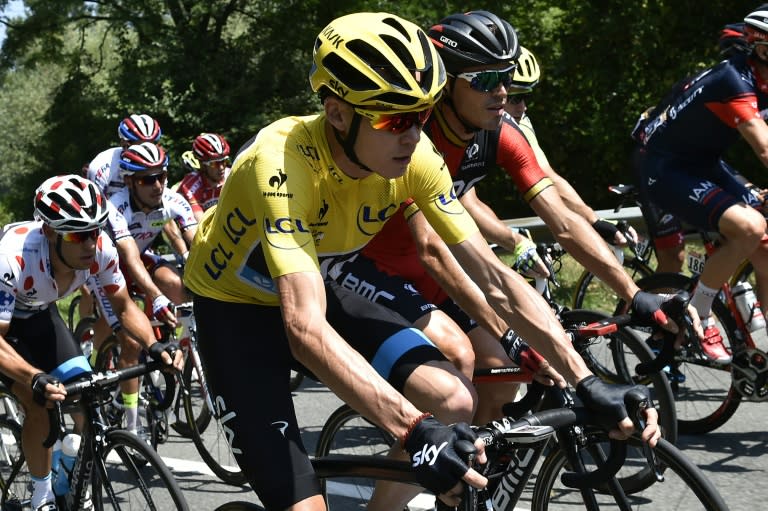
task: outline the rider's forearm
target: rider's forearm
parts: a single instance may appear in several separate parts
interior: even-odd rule
[[[564,179],[558,174],[552,172],[551,177],[560,196],[567,208],[576,213],[586,220],[591,225],[599,218],[592,208],[586,205],[574,188]]]
[[[538,292],[519,275],[501,262],[478,236],[451,247],[458,260],[483,292],[488,303],[502,319],[543,356],[573,385],[591,373],[580,356],[573,348],[567,335],[549,305]]]
[[[422,265],[448,295],[473,319],[482,327],[497,338],[501,338],[507,328],[506,324],[487,303],[481,291],[460,266],[446,245],[435,232],[434,238],[430,238],[427,243],[418,245],[420,258]]]
[[[548,188],[531,201],[531,206],[549,228],[556,241],[578,262],[612,288],[619,296],[627,301],[631,301],[638,289],[616,258],[613,252],[606,243],[584,218],[566,208],[555,190]]]
[[[324,287],[320,277],[308,280],[301,274],[289,274],[276,279],[281,299],[281,309],[293,356],[311,371],[337,395],[356,410],[398,438],[402,438],[413,419],[422,413],[392,387],[372,368],[370,364],[341,337],[326,320],[324,307],[320,305],[325,303]]]

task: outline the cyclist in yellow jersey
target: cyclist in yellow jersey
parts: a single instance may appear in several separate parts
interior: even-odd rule
[[[471,418],[473,399],[468,382],[419,331],[397,314],[325,279],[335,265],[359,252],[405,200],[412,197],[501,316],[540,343],[543,354],[574,384],[590,376],[545,301],[495,257],[453,193],[451,178],[441,158],[420,130],[445,83],[445,69],[425,33],[413,24],[387,13],[356,13],[336,19],[321,31],[316,41],[309,81],[324,103],[322,115],[285,118],[261,130],[238,154],[217,206],[205,212],[186,266],[185,282],[193,293],[200,346],[217,404],[223,409],[234,454],[266,509],[323,510],[325,506],[301,441],[289,390],[289,368],[302,364],[350,405],[394,435],[411,458],[422,483],[449,505],[457,505],[462,480],[478,488],[488,482],[458,457],[453,446],[459,439],[476,440],[466,423],[442,424]],[[410,494],[380,484],[368,509],[402,509]],[[657,414],[651,408],[643,437],[653,443],[658,439]],[[478,462],[486,461],[481,442],[476,442]],[[263,390],[255,401],[251,389]],[[632,428],[622,423],[624,435]]]

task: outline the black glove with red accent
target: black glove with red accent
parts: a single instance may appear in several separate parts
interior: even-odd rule
[[[420,484],[436,494],[444,493],[461,481],[469,467],[457,452],[474,452],[474,442],[478,437],[466,423],[460,423],[449,426],[443,425],[430,414],[416,422],[409,430],[402,442],[404,449],[409,453],[412,465],[416,470]]]
[[[535,350],[531,347],[517,334],[512,329],[508,329],[500,340],[503,347],[510,358],[520,367],[534,373],[538,372],[545,359]]]
[[[657,294],[650,293],[640,290],[633,297],[630,308],[630,312],[633,323],[637,326],[656,326],[666,321],[667,316],[661,309],[661,305],[665,302],[671,299],[673,295]]]

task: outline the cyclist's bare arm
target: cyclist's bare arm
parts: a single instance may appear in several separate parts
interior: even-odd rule
[[[568,209],[560,197],[556,187],[549,187],[537,195],[530,203],[535,212],[545,223],[555,238],[569,254],[588,270],[605,282],[622,298],[630,302],[639,289],[624,270],[607,244],[583,217]]]
[[[167,241],[174,253],[181,255],[188,251],[191,241],[187,243],[177,223],[173,221],[167,221],[163,227],[163,233],[165,236]]]
[[[460,199],[461,202],[473,218],[484,238],[488,241],[496,244],[511,252],[517,244],[524,236],[510,229],[502,222],[491,208],[477,197],[475,188],[472,188],[463,195]]]
[[[570,383],[574,384],[591,374],[581,357],[573,348],[561,325],[549,305],[540,294],[519,275],[497,258],[485,241],[480,233],[476,232],[469,239],[449,247],[462,266],[484,294],[489,304],[502,319],[546,358]]]
[[[163,294],[161,290],[157,287],[143,264],[138,247],[132,237],[126,237],[117,240],[115,244],[121,261],[125,267],[128,273],[133,280],[145,294],[145,299],[154,304],[155,300]],[[172,311],[166,308],[162,311],[156,319],[166,322],[172,326],[176,326],[176,318]]]
[[[756,118],[741,122],[737,125],[737,129],[743,137],[749,144],[763,165],[768,167],[768,126],[762,118]]]
[[[185,251],[189,249],[186,247],[191,247],[193,241],[197,230],[197,224],[182,231],[182,235],[183,239],[186,244]],[[185,252],[181,252],[182,255]]]
[[[326,320],[326,300],[324,283],[320,273],[298,272],[280,276],[275,279],[279,292],[282,313],[291,350],[295,358],[311,371],[344,401],[364,415],[377,423],[398,438],[402,438],[408,428],[409,422],[422,413],[393,388],[371,367],[369,363],[340,336]]]
[[[157,342],[150,321],[131,298],[126,286],[111,295],[106,295],[109,301],[124,333],[142,346],[147,349],[153,344]],[[173,362],[178,370],[183,370],[183,356],[180,350],[176,353],[176,358]],[[172,362],[169,355],[163,354],[164,361],[168,364]]]
[[[500,338],[507,331],[507,325],[487,303],[481,291],[460,266],[447,246],[431,226],[421,212],[417,212],[409,218],[408,222],[422,265],[448,295],[472,318],[496,338]]]

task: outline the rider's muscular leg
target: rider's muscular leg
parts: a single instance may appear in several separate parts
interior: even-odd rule
[[[407,379],[403,394],[422,411],[429,411],[444,424],[459,422],[471,422],[474,412],[476,397],[470,380],[463,376],[450,362],[431,362],[418,366]],[[369,511],[399,510],[404,508],[407,503],[421,491],[412,485],[387,482],[378,482],[368,506]],[[407,455],[400,445],[398,439],[390,452],[391,456],[405,460]]]
[[[719,289],[730,277],[741,261],[751,256],[757,248],[766,230],[766,222],[762,214],[752,208],[742,204],[738,204],[728,208],[722,216],[718,225],[719,231],[725,239],[725,243],[709,256],[701,275],[700,280],[704,285],[713,289]]]
[[[443,311],[437,310],[426,314],[414,322],[414,326],[423,332],[438,348],[449,361],[453,363],[464,376],[471,380],[475,365],[475,355],[470,340],[457,324]]]
[[[656,247],[655,249],[657,260],[657,266],[656,271],[661,273],[662,272],[679,273],[682,269],[685,256],[684,244],[680,244],[672,247]]]
[[[768,236],[764,236],[757,248],[750,258],[755,274],[756,294],[761,304],[764,314],[768,307]]]
[[[50,425],[47,410],[33,401],[32,390],[21,384],[16,383],[11,387],[14,394],[19,400],[24,408],[25,418],[22,429],[22,447],[30,474],[39,478],[45,477],[51,471],[51,449],[43,447],[43,442],[48,436]]]

